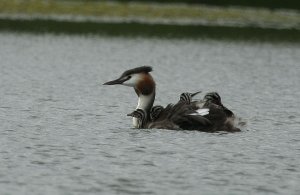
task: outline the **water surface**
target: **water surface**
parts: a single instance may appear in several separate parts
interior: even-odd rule
[[[236,41],[219,41],[207,39],[182,39],[132,38],[49,34],[39,35],[1,32],[0,37],[0,87],[1,98],[0,103],[0,194],[166,194],[298,194],[300,178],[300,108],[300,44]],[[132,89],[120,86],[104,86],[100,84],[117,77],[125,70],[141,65],[151,65],[154,69],[153,75],[157,82],[157,94],[156,103],[165,105],[171,102],[177,102],[180,92],[202,90],[203,92],[218,91],[225,105],[248,122],[242,132],[233,134],[213,134],[193,131],[145,130],[131,129],[131,119],[125,115],[136,107],[137,97]]]

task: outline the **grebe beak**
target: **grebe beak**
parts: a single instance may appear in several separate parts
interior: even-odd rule
[[[126,78],[122,77],[119,78],[115,80],[109,81],[103,84],[104,85],[112,85],[121,84],[127,80]]]

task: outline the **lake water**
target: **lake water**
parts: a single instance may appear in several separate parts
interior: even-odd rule
[[[299,194],[300,188],[300,45],[296,43],[234,41],[202,39],[184,39],[130,38],[99,36],[7,33],[0,32],[0,95],[0,194],[125,194]],[[151,65],[154,69],[153,76],[157,83],[157,93],[156,104],[166,105],[171,102],[177,102],[180,92],[202,90],[203,92],[218,91],[222,97],[224,104],[247,122],[247,126],[239,133],[230,134],[218,133],[213,134],[193,131],[147,130],[132,129],[131,118],[125,115],[136,107],[137,99],[133,89],[121,86],[103,86],[102,83],[118,77],[124,70],[143,65]]]

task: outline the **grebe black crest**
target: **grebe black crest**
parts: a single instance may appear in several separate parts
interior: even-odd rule
[[[134,68],[126,71],[121,75],[124,76],[125,76],[133,74],[142,73],[148,73],[152,71],[153,70],[152,67],[148,66],[142,66],[140,67]]]
[[[222,104],[220,95],[216,92],[207,93],[202,100],[196,100],[192,99],[198,94],[202,92],[190,93],[186,92],[181,94],[178,102],[174,104],[170,104],[165,107],[159,105],[153,106],[155,98],[155,83],[150,73],[152,71],[152,67],[148,66],[142,66],[125,71],[118,79],[104,83],[104,85],[114,85],[118,84],[126,86],[133,87],[138,97],[138,104],[135,111],[127,115],[133,117],[133,126],[137,128],[154,128],[163,129],[186,130],[196,130],[208,132],[224,131],[233,132],[240,131],[238,128],[234,127],[232,120],[234,120],[234,114]]]

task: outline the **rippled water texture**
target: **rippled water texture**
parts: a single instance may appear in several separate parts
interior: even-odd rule
[[[0,194],[171,194],[298,194],[300,190],[300,97],[300,44],[219,41],[209,40],[186,40],[146,38],[113,38],[97,36],[79,36],[18,34],[0,33],[0,87],[0,124]],[[239,116],[248,121],[247,125],[241,133],[229,134],[211,134],[194,131],[138,130],[131,128],[131,119],[125,115],[136,107],[137,97],[132,89],[120,86],[102,86],[101,84],[118,76],[125,70],[141,65],[152,65],[154,69],[153,75],[157,82],[157,96],[156,103],[165,105],[170,102],[176,102],[180,93],[186,91],[217,91],[221,94],[224,104],[230,108]]]

